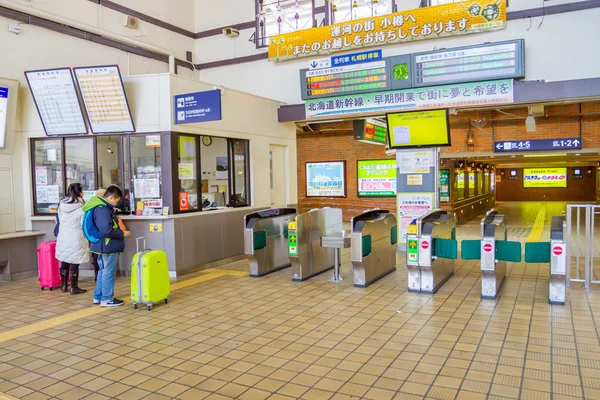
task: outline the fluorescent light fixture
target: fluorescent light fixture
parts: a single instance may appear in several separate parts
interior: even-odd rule
[[[554,154],[531,154],[523,155],[524,158],[528,158],[547,157],[554,157],[567,156],[567,154],[565,153],[558,153]]]

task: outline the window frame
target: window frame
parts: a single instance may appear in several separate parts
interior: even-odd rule
[[[36,143],[46,141],[60,141],[60,145],[62,157],[61,166],[62,177],[63,193],[60,193],[62,199],[66,194],[68,187],[66,184],[67,180],[66,172],[67,166],[66,160],[67,160],[65,141],[70,140],[84,139],[92,141],[93,151],[94,190],[98,190],[98,174],[97,141],[95,136],[85,135],[75,135],[71,136],[51,136],[47,137],[31,138],[29,143],[30,149],[31,186],[32,194],[31,198],[32,202],[33,216],[51,216],[58,215],[55,213],[43,213],[37,211],[37,186],[35,173],[36,161],[35,153],[36,149]]]
[[[261,8],[260,3],[263,1],[269,1],[273,2],[275,0],[255,0],[255,32],[254,34],[256,49],[267,48],[269,45],[269,36],[263,36],[260,27],[260,17]],[[311,17],[312,23],[310,27],[296,31],[295,32],[316,27],[317,25],[315,17],[316,13],[315,0],[310,0],[311,4]],[[328,25],[328,21],[326,17],[325,24]],[[288,1],[290,0],[283,0]]]
[[[333,9],[332,11],[333,3],[330,1],[326,0],[326,6],[325,4],[326,10],[326,25],[329,25],[341,23],[352,21],[354,21],[354,19],[343,21],[337,21],[332,23],[333,19]],[[397,4],[396,0],[389,0],[391,3],[391,12],[389,13],[393,13],[397,12]],[[372,18],[376,16],[371,16],[369,17],[362,17],[365,18]],[[384,15],[390,15],[388,14],[381,14]],[[427,1],[429,0],[424,0]]]
[[[179,137],[185,137],[194,138],[196,146],[196,158],[195,162],[196,168],[196,184],[198,200],[198,208],[193,210],[181,210],[179,200],[179,190],[173,190],[173,201],[176,206],[177,214],[185,214],[199,212],[203,211],[202,200],[202,169],[201,165],[202,155],[202,150],[201,135],[197,135],[186,133],[177,133],[174,148],[172,153],[173,157],[172,160],[174,175],[173,180],[179,185],[180,180],[179,175]],[[174,214],[175,212],[175,206],[174,208]]]
[[[230,162],[229,177],[230,184],[229,187],[229,204],[231,208],[245,207],[250,206],[250,166],[249,159],[250,157],[249,140],[241,139],[228,139],[228,157]],[[244,167],[245,171],[244,178],[244,183],[246,191],[247,192],[245,197],[246,201],[239,204],[236,201],[236,185],[235,162],[235,152],[234,141],[239,141],[243,143],[244,149]]]

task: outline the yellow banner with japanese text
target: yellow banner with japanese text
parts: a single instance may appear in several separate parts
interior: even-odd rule
[[[276,61],[281,61],[303,57],[309,57],[374,46],[379,46],[398,43],[490,31],[504,28],[506,24],[506,0],[471,0],[415,9],[386,15],[360,19],[321,27],[312,28],[271,37],[268,50],[268,59]]]

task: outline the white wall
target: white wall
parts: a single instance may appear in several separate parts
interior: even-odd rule
[[[554,81],[598,77],[598,53],[590,50],[596,48],[600,40],[600,29],[595,29],[600,19],[600,8],[588,10],[533,18],[507,21],[507,29],[494,32],[412,42],[381,47],[385,56],[399,55],[431,50],[442,47],[448,48],[514,39],[525,39],[526,53],[526,79]],[[299,70],[308,67],[310,57],[297,60],[278,62],[260,61],[202,70],[200,76],[202,80],[234,88],[246,92],[288,103],[300,103]],[[243,30],[238,38],[233,39],[222,36],[216,36],[197,40],[196,46],[197,52],[205,55],[206,62],[245,56],[266,50],[256,50],[254,44],[247,41],[254,30]],[[542,7],[542,0],[511,0],[509,11]],[[572,2],[553,0],[545,3],[547,6]],[[252,20],[252,15],[238,15],[235,20]],[[232,13],[236,13],[237,7],[231,7]]]

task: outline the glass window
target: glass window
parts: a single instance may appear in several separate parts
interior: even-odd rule
[[[429,5],[432,6],[451,3],[456,3],[464,1],[467,1],[465,0],[429,0]]]
[[[193,136],[189,136],[179,135],[178,140],[178,162],[179,194],[179,210],[184,211],[197,210],[200,208],[198,192],[197,167],[197,137]],[[183,204],[187,203],[187,207]]]
[[[477,172],[477,191],[478,195],[484,194],[484,176],[483,172]]]
[[[211,203],[216,202],[220,207],[224,207],[228,205],[229,184],[229,168],[228,145],[227,139],[207,136],[200,137],[202,145],[201,152],[202,186],[202,196]]]
[[[394,8],[394,0],[332,0],[329,2],[330,6],[330,20],[332,24],[339,23],[364,18],[384,15],[392,13]]]
[[[235,207],[240,206],[245,206],[249,205],[248,191],[249,183],[248,159],[249,147],[249,141],[235,139],[230,142],[232,142],[234,166],[232,170],[233,180],[233,186],[234,190],[232,192],[233,197],[230,205]]]
[[[314,18],[313,14],[314,6],[314,0],[257,0],[258,47],[263,47],[268,45],[268,38],[277,35],[305,29],[312,28]]]
[[[160,153],[161,140],[160,135],[147,135],[145,136],[133,136],[129,138],[130,142],[130,151],[131,169],[133,184],[133,202],[136,215],[152,215],[161,213],[163,204],[162,197],[162,177]],[[126,189],[123,194],[126,199],[130,196]]]
[[[65,140],[66,187],[73,183],[80,182],[85,192],[88,191],[96,190],[96,179],[94,157],[94,138],[70,138]]]
[[[476,182],[475,183],[476,178],[475,171],[472,171],[468,172],[468,178],[469,182],[468,183],[468,187],[469,197],[471,197],[475,196],[475,192]]]
[[[64,196],[65,192],[63,173],[63,158],[62,139],[52,139],[48,140],[35,140],[33,143],[33,158],[34,169],[33,173],[34,191],[34,206],[36,214],[56,213],[60,198]]]
[[[456,186],[457,200],[460,200],[465,198],[465,171],[461,168],[456,174],[456,182],[455,180]]]

